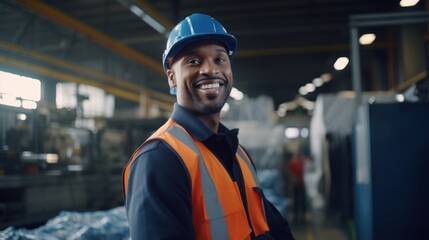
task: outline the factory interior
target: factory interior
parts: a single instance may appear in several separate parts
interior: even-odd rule
[[[171,95],[161,59],[169,33],[180,20],[193,13],[208,14],[221,22],[228,32],[238,38],[238,48],[233,60],[234,87],[221,113],[221,122],[229,128],[239,128],[239,140],[254,161],[260,183],[266,197],[288,221],[295,240],[352,240],[419,239],[426,234],[426,225],[429,214],[429,191],[425,184],[429,179],[429,0],[267,0],[263,1],[211,0],[0,0],[0,239],[130,239],[122,189],[122,172],[134,151],[170,117],[176,98]],[[300,165],[291,165],[295,158],[300,158]]]

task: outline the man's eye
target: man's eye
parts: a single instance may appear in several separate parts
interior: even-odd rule
[[[200,63],[201,62],[197,59],[192,59],[188,61],[188,64],[196,65]]]
[[[224,58],[218,57],[220,58],[216,58],[215,61],[219,63],[224,62],[227,60]]]

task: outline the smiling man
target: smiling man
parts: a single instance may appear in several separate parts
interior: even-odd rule
[[[220,112],[233,88],[233,75],[231,67],[231,61],[237,47],[237,39],[228,33],[218,21],[207,15],[201,14],[194,14],[187,17],[174,28],[169,36],[163,58],[163,64],[167,76],[171,94],[176,95],[177,99],[171,118],[136,150],[124,170],[123,176],[125,205],[130,227],[131,238],[135,240],[140,239],[191,239],[235,240],[244,239],[293,239],[288,222],[264,196],[259,184],[252,160],[238,141],[238,129],[229,130],[220,121]]]

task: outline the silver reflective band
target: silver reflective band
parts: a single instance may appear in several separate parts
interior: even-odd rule
[[[207,213],[210,220],[210,224],[211,236],[213,240],[225,240],[229,239],[229,236],[226,222],[224,217],[224,211],[218,197],[215,185],[211,177],[208,172],[207,168],[200,152],[190,136],[180,128],[175,126],[172,126],[167,129],[167,131],[179,140],[186,145],[198,155],[199,166],[201,174],[202,187]]]
[[[247,166],[251,172],[254,180],[257,186],[256,187],[261,190],[260,192],[261,198],[261,202],[265,221],[267,222],[266,214],[265,209],[264,202],[262,198],[262,189],[259,187],[261,186],[256,172],[253,166],[250,161],[240,147],[238,147],[237,151],[239,155],[247,165]],[[253,189],[254,191],[256,190],[254,189]]]
[[[237,151],[239,155],[247,165],[252,174],[254,180],[257,186],[260,187],[260,184],[255,170],[253,166],[250,161],[245,154],[241,149],[242,148],[238,147]]]

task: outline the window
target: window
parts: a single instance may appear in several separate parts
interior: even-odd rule
[[[17,107],[21,107],[29,109],[33,109],[37,108],[37,101],[40,101],[41,97],[41,84],[40,80],[35,79],[14,74],[2,71],[0,71],[0,104],[12,106]]]
[[[82,111],[80,117],[96,117],[94,116],[112,117],[114,110],[114,96],[106,93],[101,89],[92,86],[86,85],[78,85],[74,83],[58,83],[56,89],[56,104],[57,108],[81,108],[80,111]],[[82,99],[81,100],[78,106],[78,99]]]

